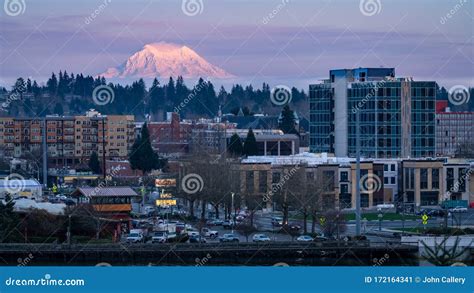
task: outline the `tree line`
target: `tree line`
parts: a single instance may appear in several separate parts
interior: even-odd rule
[[[157,115],[163,119],[163,113],[175,111],[183,101],[193,95],[188,104],[179,111],[182,117],[190,118],[197,117],[215,117],[220,109],[224,113],[238,113],[241,108],[246,115],[271,111],[279,111],[279,107],[273,105],[270,100],[271,89],[267,83],[263,83],[261,88],[255,88],[251,85],[244,86],[239,84],[234,84],[229,91],[222,86],[217,89],[211,81],[199,78],[195,84],[191,86],[185,84],[183,77],[179,76],[175,78],[171,77],[167,80],[154,79],[148,88],[143,78],[126,85],[110,83],[103,77],[97,77],[60,71],[58,74],[52,73],[51,77],[43,84],[31,79],[18,78],[10,90],[4,87],[0,87],[4,97],[15,93],[18,97],[10,102],[4,110],[11,116],[43,116],[52,114],[65,115],[75,115],[82,114],[90,108],[95,108],[105,114],[132,114],[142,119],[147,115]],[[107,85],[113,91],[114,97],[113,102],[103,105],[94,104],[93,95],[94,89],[102,85]],[[307,101],[307,94],[303,91],[292,87],[292,101],[295,103]]]

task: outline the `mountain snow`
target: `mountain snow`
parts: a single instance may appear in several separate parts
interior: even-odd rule
[[[110,68],[105,72],[99,75],[108,78],[126,78],[131,77],[144,78],[165,77],[163,78],[182,76],[185,78],[196,78],[200,77],[207,78],[215,78],[222,79],[235,77],[233,75],[218,67],[211,64],[187,46],[181,46],[174,44],[162,42],[144,45],[143,49],[130,56],[124,64],[114,68]]]

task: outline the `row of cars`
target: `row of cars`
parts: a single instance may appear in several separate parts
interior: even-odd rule
[[[433,217],[444,217],[446,214],[446,210],[445,210],[441,209],[422,209],[415,214],[417,215],[425,215]],[[448,213],[466,213],[468,212],[468,208],[460,206],[456,206],[447,210]]]

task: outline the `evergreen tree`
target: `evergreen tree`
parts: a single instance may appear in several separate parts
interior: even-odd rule
[[[89,159],[88,165],[90,170],[96,174],[100,174],[102,173],[101,166],[99,160],[98,155],[94,150],[91,155]]]
[[[298,132],[295,127],[296,125],[294,114],[294,112],[290,109],[289,105],[285,105],[281,113],[281,119],[279,127],[285,134],[298,134]]]
[[[50,95],[56,95],[57,91],[58,83],[56,76],[53,72],[51,77],[47,82],[47,88]]]
[[[256,139],[254,134],[251,127],[250,129],[249,129],[249,130],[243,146],[243,154],[247,156],[253,156],[257,155],[258,152]]]
[[[241,156],[243,152],[243,149],[242,142],[238,134],[233,134],[230,139],[230,140],[229,144],[227,148],[229,153],[234,156]]]
[[[7,194],[4,201],[0,199],[0,243],[17,241],[20,237],[17,228],[20,222],[18,216],[14,211],[14,203],[11,199],[11,195]]]
[[[162,169],[166,164],[166,160],[160,157],[152,148],[148,129],[146,122],[142,128],[140,138],[136,140],[132,148],[129,158],[130,163],[133,170],[141,170],[145,174],[153,170]]]
[[[54,110],[53,109],[54,114],[57,114],[61,116],[65,113],[64,112],[63,108],[62,103],[57,102],[55,105]]]

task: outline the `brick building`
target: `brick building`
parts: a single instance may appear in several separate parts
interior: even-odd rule
[[[32,159],[39,160],[42,153],[43,130],[45,130],[48,160],[48,168],[75,168],[87,165],[90,155],[95,152],[102,158],[104,149],[106,159],[126,159],[134,141],[134,115],[102,115],[92,109],[82,116],[47,116],[43,118],[24,118],[0,117],[0,135],[1,155],[6,157]]]

